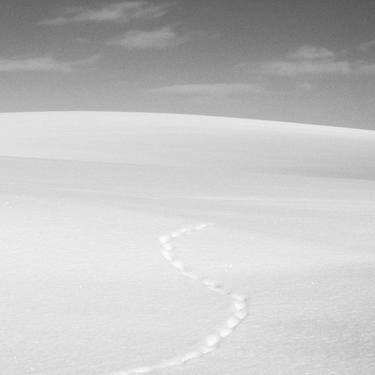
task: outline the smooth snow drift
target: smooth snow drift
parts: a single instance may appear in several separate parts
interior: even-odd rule
[[[375,230],[375,132],[362,130],[213,117],[132,113],[43,113],[0,114],[0,317],[0,373],[15,375],[36,374],[40,375],[173,374],[284,375],[317,374],[364,375],[375,373]],[[195,223],[216,223],[206,228]]]

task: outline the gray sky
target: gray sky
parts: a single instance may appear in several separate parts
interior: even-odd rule
[[[313,0],[175,0],[171,1],[131,0],[122,2],[83,0],[2,0],[0,18],[0,111],[102,110],[190,113],[244,117],[375,129],[375,2],[371,0]]]

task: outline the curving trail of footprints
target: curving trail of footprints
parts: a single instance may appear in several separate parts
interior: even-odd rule
[[[193,350],[186,353],[158,363],[154,365],[138,367],[123,371],[117,372],[112,375],[128,375],[149,374],[161,369],[179,366],[200,358],[218,349],[219,344],[227,337],[230,336],[246,317],[248,312],[247,298],[226,288],[218,282],[198,275],[193,272],[175,255],[173,251],[176,247],[172,244],[178,237],[204,229],[213,224],[203,223],[192,227],[186,227],[158,238],[162,248],[161,253],[166,260],[184,276],[201,284],[213,292],[229,297],[232,301],[232,313],[227,319],[224,324],[204,338],[202,344]]]

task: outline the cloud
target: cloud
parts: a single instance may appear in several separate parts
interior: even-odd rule
[[[52,26],[64,25],[74,23],[101,23],[110,22],[127,23],[134,20],[151,20],[160,18],[166,14],[171,5],[166,3],[162,4],[152,4],[147,0],[130,0],[111,4],[100,7],[88,8],[90,7],[70,7],[64,10],[63,15],[53,18],[46,19],[40,22],[39,25]]]
[[[339,54],[335,52],[322,47],[306,46],[302,46],[295,51],[286,55],[283,59],[265,62],[260,67],[260,73],[266,75],[286,77],[308,76],[327,75],[354,75],[371,74],[375,73],[375,65],[362,60],[342,59]]]
[[[175,26],[166,25],[149,29],[137,28],[134,24],[135,21],[140,21],[148,23],[157,20],[167,14],[170,8],[176,4],[168,0],[157,3],[149,0],[129,0],[98,7],[80,7],[74,6],[65,9],[61,16],[40,21],[38,25],[51,26],[65,25],[76,23],[109,23],[130,24],[130,30],[121,35],[106,42],[107,45],[114,45],[121,46],[128,49],[162,49],[177,46],[187,42],[190,38],[177,31]]]
[[[311,60],[315,61],[318,60],[335,59],[336,55],[335,53],[323,47],[305,46],[307,45],[299,47],[296,51],[295,51],[287,55],[288,59],[293,60]]]
[[[261,69],[262,73],[279,76],[296,76],[300,75],[323,74],[346,74],[350,73],[351,68],[349,63],[346,61],[320,61],[316,62],[312,61],[273,61],[264,64]]]
[[[198,96],[205,97],[220,97],[235,96],[247,94],[259,93],[263,91],[263,89],[260,84],[254,83],[243,84],[241,83],[217,83],[213,84],[194,84],[176,85],[157,88],[149,89],[148,92],[159,94],[194,97]]]
[[[19,59],[0,58],[0,72],[56,72],[65,73],[72,72],[76,67],[89,64],[95,62],[100,58],[97,56],[93,56],[86,59],[71,61],[61,61],[49,56],[44,56],[40,57]]]
[[[309,91],[313,90],[314,86],[309,82],[298,82],[295,84],[295,88],[298,90],[305,91]]]
[[[371,41],[364,42],[359,45],[359,49],[364,52],[375,52],[375,40],[371,40]]]
[[[371,75],[375,74],[375,63],[367,63],[361,62],[363,63],[357,63],[356,68],[356,73],[363,75]]]
[[[302,46],[295,51],[286,55],[284,59],[267,62],[261,66],[261,72],[268,75],[285,76],[292,76],[318,74],[349,74],[351,69],[349,61],[338,60],[336,55],[334,52],[322,47],[306,46]]]
[[[118,45],[128,49],[162,49],[177,46],[187,42],[189,38],[180,34],[170,26],[164,26],[162,27],[147,31],[143,30],[131,30],[125,33],[122,37],[112,40],[107,43],[109,45]]]

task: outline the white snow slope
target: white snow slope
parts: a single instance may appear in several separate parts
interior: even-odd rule
[[[375,369],[375,131],[213,117],[134,113],[52,112],[43,113],[0,114],[0,373],[6,375],[93,375],[150,373],[154,374],[207,375],[373,375]],[[206,227],[199,223],[215,223]]]

